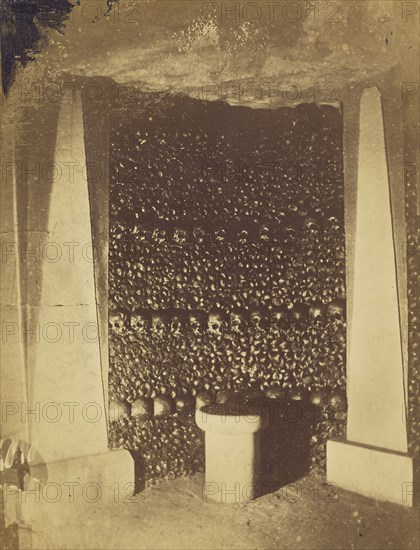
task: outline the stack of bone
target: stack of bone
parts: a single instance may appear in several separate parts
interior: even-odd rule
[[[406,211],[407,233],[407,247],[406,251],[407,257],[408,288],[408,398],[406,410],[408,423],[409,449],[414,456],[419,457],[420,451],[420,417],[419,413],[420,397],[420,347],[419,343],[420,325],[420,229],[418,209],[418,183],[416,177],[408,176],[406,180]]]
[[[203,102],[183,97],[161,98],[152,94],[137,94],[136,101],[117,101],[112,112],[111,156],[110,283],[110,349],[111,443],[137,452],[143,459],[147,484],[163,478],[190,474],[203,469],[203,438],[194,421],[195,408],[206,402],[263,397],[312,404],[318,412],[311,428],[310,457],[312,471],[322,472],[325,465],[325,442],[329,438],[344,434],[346,415],[345,386],[345,263],[344,250],[341,113],[331,106],[301,105],[293,109],[257,110]]]

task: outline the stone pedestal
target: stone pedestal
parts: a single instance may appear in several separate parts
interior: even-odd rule
[[[196,411],[196,421],[198,426],[205,431],[205,472],[206,479],[203,489],[203,499],[227,503],[237,503],[247,501],[257,497],[261,494],[260,477],[260,442],[259,431],[267,426],[268,420],[265,416],[256,413],[255,407],[249,409],[245,406],[241,407],[217,404],[203,406]]]
[[[393,225],[390,190],[380,91],[376,87],[364,91],[361,99],[357,191],[357,206],[354,251],[354,267],[352,275],[353,298],[348,328],[348,358],[347,363],[348,397],[348,416],[347,441],[329,441],[327,447],[327,473],[328,481],[369,496],[402,504],[412,505],[411,497],[403,498],[403,492],[413,480],[412,460],[407,454],[407,434],[404,413],[405,408],[404,373]]]

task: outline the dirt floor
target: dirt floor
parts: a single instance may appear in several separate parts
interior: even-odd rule
[[[365,498],[343,490],[335,491],[325,485],[322,479],[307,477],[272,494],[268,494],[254,501],[241,505],[204,502],[202,497],[203,475],[164,482],[156,487],[147,489],[130,499],[126,494],[115,494],[117,502],[106,503],[100,501],[94,504],[75,501],[70,504],[49,504],[43,507],[45,519],[40,525],[33,525],[33,548],[70,550],[81,549],[218,549],[370,549],[381,550],[387,548],[398,550],[419,548],[419,511]]]

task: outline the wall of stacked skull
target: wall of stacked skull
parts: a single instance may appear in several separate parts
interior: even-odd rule
[[[346,353],[345,274],[342,157],[342,120],[340,110],[327,106],[301,105],[293,109],[254,110],[178,97],[159,102],[152,94],[139,94],[137,104],[116,104],[112,112],[111,150],[109,312],[110,355],[111,443],[137,452],[147,484],[172,476],[191,474],[204,468],[203,437],[194,420],[195,408],[210,401],[246,400],[260,396],[299,403],[310,402],[318,412],[311,428],[310,451],[311,471],[324,472],[326,439],[345,434],[346,412],[345,357]]]
[[[419,413],[420,395],[420,346],[419,342],[420,326],[420,228],[418,212],[418,191],[416,178],[406,178],[406,211],[407,233],[407,260],[408,282],[408,388],[407,417],[409,441],[409,449],[414,456],[420,456],[420,417]]]

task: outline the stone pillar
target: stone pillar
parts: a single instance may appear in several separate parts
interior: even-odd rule
[[[134,491],[134,464],[130,452],[123,450],[109,450],[108,445],[106,414],[109,399],[104,390],[101,368],[97,309],[92,251],[92,234],[85,153],[81,96],[77,92],[73,99],[64,98],[59,111],[57,137],[55,141],[54,164],[56,171],[44,209],[32,216],[32,233],[36,233],[37,225],[41,225],[51,251],[55,250],[57,256],[55,260],[48,254],[39,254],[33,270],[26,267],[25,278],[29,291],[25,293],[30,324],[36,334],[25,342],[28,375],[24,382],[19,382],[23,375],[18,363],[11,363],[7,372],[15,378],[5,379],[8,386],[18,377],[19,395],[13,396],[21,408],[27,431],[28,449],[32,449],[29,467],[34,477],[27,476],[25,488],[38,492],[38,496],[23,491],[22,513],[25,521],[37,525],[47,521],[58,531],[75,505],[87,505],[105,500],[115,502],[115,494],[126,497]],[[55,504],[43,490],[44,485],[54,486],[60,495]],[[19,299],[11,293],[12,310],[19,314]],[[9,278],[12,282],[15,267],[11,262]],[[11,218],[6,232],[13,231],[13,219]],[[16,188],[16,179],[11,179],[11,189]],[[43,156],[41,151],[39,160],[42,168]],[[20,355],[15,347],[15,360]],[[47,158],[51,151],[43,151]]]
[[[20,257],[19,253],[20,239],[17,216],[16,170],[14,159],[14,143],[13,120],[4,119],[1,128],[1,164],[0,211],[0,241],[1,249],[0,278],[1,282],[0,295],[0,318],[1,334],[0,357],[0,381],[1,422],[0,433],[2,439],[28,440],[28,427],[26,423],[21,421],[20,408],[22,402],[27,402],[27,375],[25,365],[25,359],[24,346],[20,337],[24,310],[21,297],[20,270]],[[3,105],[6,112],[6,100]]]
[[[64,100],[59,115],[54,161],[59,168],[51,192],[47,229],[49,240],[58,252],[57,261],[52,261],[44,256],[40,257],[42,280],[40,302],[34,315],[39,324],[39,341],[32,344],[35,349],[35,360],[32,366],[31,400],[30,409],[37,413],[29,417],[32,442],[40,449],[45,460],[52,461],[98,453],[107,448],[107,434],[105,416],[105,402],[102,382],[95,292],[90,215],[84,146],[83,122],[80,96],[75,96],[75,100]]]
[[[347,441],[329,441],[327,445],[327,479],[343,487],[376,498],[412,506],[413,480],[412,460],[407,454],[407,432],[404,414],[405,408],[404,373],[397,277],[391,197],[380,91],[376,88],[369,88],[362,94],[360,112],[355,238],[354,247],[351,316],[348,326],[348,357],[347,361],[348,413]]]
[[[82,82],[82,99],[86,157],[92,229],[92,235],[94,258],[96,296],[98,315],[100,351],[101,355],[102,377],[105,394],[108,393],[109,357],[108,332],[108,277],[109,269],[108,265],[109,247],[109,139],[110,111],[113,95],[113,82],[106,78],[88,79]],[[100,101],[90,99],[89,88],[92,84],[95,90],[99,91]]]

